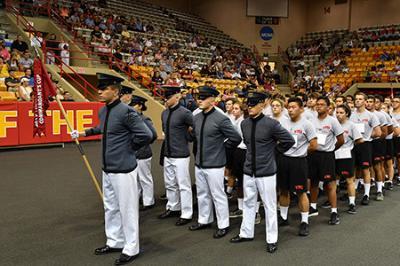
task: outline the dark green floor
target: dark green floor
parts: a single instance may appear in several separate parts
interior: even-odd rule
[[[114,260],[119,255],[93,256],[93,249],[104,244],[104,230],[102,205],[76,149],[73,145],[68,145],[64,148],[6,151],[0,152],[0,265],[112,265]],[[357,216],[344,213],[344,204],[338,206],[341,217],[341,225],[331,227],[327,223],[329,210],[320,209],[320,216],[311,218],[311,235],[305,239],[296,236],[298,222],[295,208],[291,209],[292,226],[279,231],[279,250],[272,255],[265,252],[264,242],[265,236],[264,222],[256,227],[255,241],[236,245],[227,241],[239,231],[240,219],[231,220],[232,230],[226,238],[215,241],[212,237],[213,229],[197,232],[189,232],[186,227],[174,227],[174,219],[159,221],[155,216],[164,209],[163,202],[157,201],[157,208],[141,214],[140,238],[142,255],[133,263],[139,265],[298,265],[400,265],[400,187],[396,187],[394,192],[388,192],[384,202],[372,201],[369,207],[359,207]],[[98,142],[83,143],[96,174],[100,177],[100,146]],[[163,192],[162,176],[158,164],[158,154],[159,142],[154,147],[156,153],[153,165],[157,197]]]

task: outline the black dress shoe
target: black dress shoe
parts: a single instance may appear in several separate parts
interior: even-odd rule
[[[217,239],[224,237],[229,231],[229,227],[228,227],[221,229],[217,229],[213,236],[216,240]]]
[[[274,253],[277,249],[277,243],[267,243],[267,252],[272,253]]]
[[[166,210],[166,211],[158,216],[159,219],[163,219],[171,217],[175,217],[180,215],[180,213],[181,212],[177,211]]]
[[[191,225],[189,228],[190,231],[195,231],[205,229],[211,227],[211,224],[204,224],[196,223],[198,224]]]
[[[181,226],[187,224],[192,221],[191,217],[190,219],[179,218],[176,223],[175,225],[177,226]]]
[[[151,204],[153,205],[143,206],[141,206],[139,210],[141,211],[145,211],[151,209],[155,207],[155,204]]]
[[[120,256],[117,260],[116,259],[114,264],[117,265],[122,265],[127,264],[131,262],[137,257],[139,256],[139,254],[132,256],[127,255],[123,253],[122,252]]]
[[[233,243],[239,243],[248,241],[252,241],[255,239],[253,238],[243,238],[239,236],[241,235],[238,235],[230,239],[230,242]]]
[[[96,249],[95,250],[95,255],[102,255],[115,252],[120,252],[123,250],[120,248],[112,248],[107,245]]]

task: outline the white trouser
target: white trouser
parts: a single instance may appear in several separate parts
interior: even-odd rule
[[[191,180],[189,171],[189,167],[190,157],[184,158],[172,158],[164,157],[164,179],[166,190],[166,194],[168,201],[166,206],[166,210],[177,211],[181,210],[181,218],[188,219],[192,219],[193,210]]]
[[[257,177],[257,178],[246,175],[244,175],[243,182],[243,190],[244,194],[243,205],[243,217],[241,225],[240,233],[239,235],[244,238],[254,238],[254,225],[256,213],[256,207],[258,192],[260,195],[265,209],[266,229],[266,243],[276,243],[278,239],[277,209],[276,182],[276,175],[264,177]]]
[[[203,224],[207,224],[212,223],[214,219],[213,208],[214,203],[217,219],[217,224],[219,229],[229,227],[229,212],[228,201],[227,196],[224,190],[224,167],[220,168],[209,168],[205,169],[203,168],[195,167],[196,184],[198,204],[198,223]]]
[[[151,171],[151,162],[152,158],[151,157],[147,159],[139,159],[137,160],[138,168],[138,178],[139,182],[138,183],[139,195],[142,194],[143,202],[143,206],[149,206],[154,204],[155,203],[154,198],[154,188],[153,179]]]
[[[123,248],[123,253],[132,256],[139,253],[139,216],[138,212],[139,204],[137,177],[137,169],[129,173],[120,173],[116,174],[103,172],[103,198],[105,214],[105,231],[107,239],[106,245],[107,245],[113,248]]]

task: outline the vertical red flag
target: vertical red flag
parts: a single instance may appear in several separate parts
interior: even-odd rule
[[[33,92],[34,104],[33,108],[34,114],[34,119],[33,136],[39,135],[39,137],[45,134],[45,121],[46,111],[49,106],[49,97],[53,97],[56,96],[56,90],[53,83],[50,78],[42,62],[39,58],[35,58],[33,67],[34,71],[34,81],[35,83]]]

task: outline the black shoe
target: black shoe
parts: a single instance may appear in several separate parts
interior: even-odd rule
[[[350,208],[346,211],[350,214],[356,214],[357,212],[354,204],[350,204],[349,207]]]
[[[163,200],[167,200],[167,198],[166,194],[164,194],[160,196],[159,199]]]
[[[392,191],[394,188],[393,182],[388,182],[387,185],[388,183],[387,187],[387,191],[388,190]]]
[[[362,205],[369,205],[369,196],[368,195],[364,195],[362,199]]]
[[[267,252],[272,253],[274,253],[277,249],[277,243],[267,243]]]
[[[122,252],[120,256],[117,260],[116,259],[114,264],[117,265],[122,265],[127,264],[131,262],[136,258],[137,258],[139,254],[132,256],[127,255],[123,253]]]
[[[94,254],[97,255],[104,255],[109,253],[118,252],[122,252],[122,248],[112,248],[107,245],[96,249],[95,250]]]
[[[298,235],[301,236],[308,236],[309,234],[309,224],[304,222],[301,222]]]
[[[318,210],[319,209],[314,209],[314,208],[310,206],[309,211],[309,217],[318,216],[319,215]]]
[[[175,211],[167,210],[166,211],[158,216],[159,219],[164,219],[166,218],[179,216],[180,212],[179,211]]]
[[[289,224],[288,219],[283,219],[279,214],[278,219],[278,226],[281,227],[288,226]]]
[[[383,201],[384,200],[384,196],[382,192],[377,192],[376,197],[376,201]]]
[[[331,204],[330,204],[329,200],[326,201],[320,206],[325,209],[331,208]]]
[[[340,224],[339,214],[338,216],[337,212],[332,212],[330,217],[329,224],[332,225],[336,225]]]
[[[151,209],[155,207],[155,204],[151,204],[153,205],[143,206],[138,210],[142,211],[145,211]]]
[[[224,237],[229,231],[229,227],[228,227],[221,229],[217,229],[213,236],[216,240],[217,239]]]
[[[187,224],[193,220],[191,219],[179,218],[175,224],[177,226],[181,226]]]
[[[238,235],[230,239],[230,242],[233,243],[238,243],[252,241],[255,239],[253,238],[243,238],[239,236],[241,235]]]
[[[205,229],[211,227],[211,224],[204,224],[196,223],[198,224],[191,225],[189,228],[190,231],[195,231]]]

